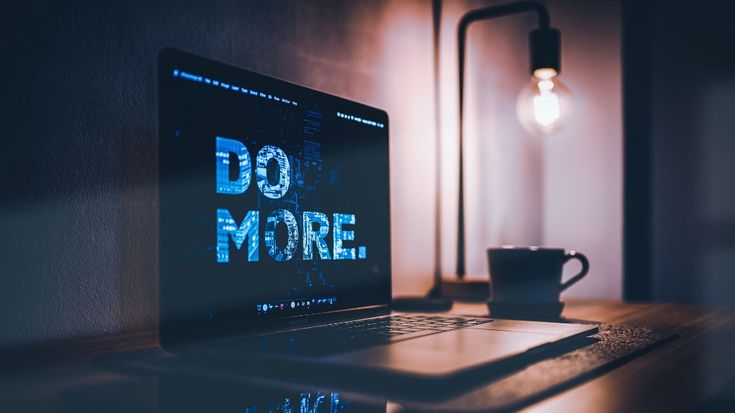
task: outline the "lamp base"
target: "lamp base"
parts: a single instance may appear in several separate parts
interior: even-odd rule
[[[453,302],[450,298],[441,296],[437,297],[427,296],[420,296],[416,297],[397,297],[392,300],[392,310],[411,312],[440,312],[449,311],[452,307]]]
[[[489,294],[490,290],[489,281],[473,279],[444,279],[442,282],[442,293],[443,295],[459,301],[480,302],[486,302],[489,298]]]

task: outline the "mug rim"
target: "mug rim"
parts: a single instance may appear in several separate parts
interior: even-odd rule
[[[495,246],[487,248],[487,252],[498,251],[524,251],[528,252],[545,251],[560,251],[565,252],[566,250],[565,248],[557,247],[535,246],[527,246],[505,245],[500,246]]]

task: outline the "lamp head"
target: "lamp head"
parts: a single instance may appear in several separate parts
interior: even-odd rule
[[[571,94],[564,84],[557,78],[560,72],[560,33],[557,29],[549,27],[541,27],[530,32],[530,44],[531,78],[530,82],[520,93],[516,102],[516,114],[521,124],[526,130],[535,135],[545,135],[559,130],[569,119],[573,112],[573,99]]]

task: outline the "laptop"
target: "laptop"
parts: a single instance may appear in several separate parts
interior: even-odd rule
[[[395,313],[391,311],[391,221],[389,165],[389,119],[386,111],[174,49],[163,49],[159,56],[160,341],[164,349],[186,360],[198,360],[201,366],[251,374],[313,380],[318,376],[391,386],[406,384],[441,383],[477,374],[498,374],[598,331],[594,325],[506,320],[436,314]]]

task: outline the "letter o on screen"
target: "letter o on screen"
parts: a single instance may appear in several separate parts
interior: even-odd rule
[[[297,222],[293,214],[287,210],[283,209],[276,209],[268,216],[265,224],[264,233],[265,244],[268,249],[269,255],[276,261],[288,261],[292,259],[297,248],[299,236]],[[288,237],[286,245],[282,250],[276,243],[276,228],[280,222],[286,225]]]
[[[282,197],[287,193],[290,183],[290,165],[287,157],[283,150],[275,146],[265,145],[258,153],[256,157],[256,177],[257,185],[261,193],[266,197],[272,199],[278,199]],[[268,162],[272,159],[276,159],[279,168],[278,175],[278,182],[272,185],[268,182],[267,171]]]

